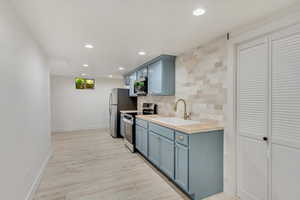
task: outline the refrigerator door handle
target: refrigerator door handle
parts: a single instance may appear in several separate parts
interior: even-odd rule
[[[112,93],[110,93],[109,100],[109,112],[111,115],[111,109],[112,97]]]

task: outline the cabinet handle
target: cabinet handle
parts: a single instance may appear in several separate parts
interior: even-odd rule
[[[185,139],[183,138],[185,137],[177,135],[176,138],[177,140],[181,140],[181,141]]]
[[[268,137],[263,137],[264,142],[265,141],[268,141]]]

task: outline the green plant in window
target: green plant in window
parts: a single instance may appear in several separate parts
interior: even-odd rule
[[[95,85],[95,80],[93,79],[86,79],[86,86],[85,84],[86,88],[87,89],[94,89]]]
[[[75,78],[75,81],[76,89],[84,89],[85,87],[85,79],[83,78]]]

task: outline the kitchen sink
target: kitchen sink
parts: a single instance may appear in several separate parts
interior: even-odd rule
[[[162,122],[160,123],[165,123],[175,126],[179,126],[190,125],[197,124],[201,123],[199,121],[189,120],[185,120],[180,118],[174,117],[160,117],[153,119],[153,121]]]

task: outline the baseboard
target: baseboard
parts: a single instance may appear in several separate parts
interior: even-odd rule
[[[37,189],[41,180],[42,175],[51,157],[53,152],[52,149],[51,149],[48,154],[41,167],[37,175],[37,176],[34,181],[25,199],[26,200],[32,200]]]
[[[97,130],[102,130],[106,131],[110,130],[106,127],[95,127],[97,128],[93,127],[88,127],[90,128],[86,128],[70,129],[54,129],[53,128],[52,133],[64,133],[68,132],[81,131]]]

